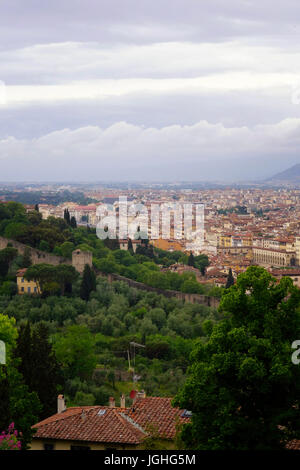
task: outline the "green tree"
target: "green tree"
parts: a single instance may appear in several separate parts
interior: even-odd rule
[[[195,267],[199,269],[200,270],[202,275],[205,275],[206,269],[209,265],[209,260],[207,255],[201,254],[195,257]]]
[[[57,282],[59,283],[61,290],[61,295],[64,295],[65,291],[67,285],[72,285],[74,281],[78,278],[79,274],[74,267],[70,265],[61,264],[57,266],[56,266],[54,270]]]
[[[227,289],[231,287],[233,284],[234,286],[234,278],[232,273],[232,269],[230,267],[229,271],[226,284],[225,288]]]
[[[114,390],[116,389],[115,384],[115,379],[116,381],[115,374],[115,373],[113,369],[112,369],[107,372],[107,380],[111,385]]]
[[[195,263],[194,256],[192,252],[191,251],[188,259],[188,266],[190,266],[195,267]]]
[[[39,323],[32,331],[29,321],[26,324],[21,326],[19,333],[15,355],[21,359],[19,366],[19,370],[22,374],[25,382],[31,392],[36,392],[42,405],[42,409],[39,415],[40,420],[44,419],[55,413],[56,409],[56,399],[58,391],[58,385],[62,383],[62,378],[60,373],[60,369],[51,345],[49,342],[49,335],[47,326],[43,323]]]
[[[60,249],[61,255],[66,258],[72,258],[72,252],[73,252],[75,248],[74,243],[70,242],[71,241],[66,241],[59,247]]]
[[[49,341],[49,331],[47,326],[43,323],[39,323],[33,330],[32,335],[32,351],[33,359],[32,364],[34,369],[32,377],[32,382],[30,390],[35,391],[38,396],[43,408],[40,414],[40,420],[50,416],[56,412],[57,402],[57,394],[63,382],[59,364],[57,360],[52,346]]]
[[[57,335],[54,344],[54,348],[57,359],[62,365],[66,376],[72,378],[77,376],[83,379],[90,378],[97,362],[97,358],[95,354],[95,342],[93,337],[86,326],[82,325],[73,325],[69,327],[63,335]]]
[[[24,384],[23,377],[17,368],[19,361],[13,353],[16,346],[16,342],[18,334],[14,319],[4,315],[0,314],[0,340],[4,341],[6,348],[6,365],[0,365],[0,425],[1,429],[6,429],[11,422],[15,422],[15,428],[22,432],[22,448],[26,448],[31,441],[34,431],[30,428],[37,422],[41,407],[36,393],[29,391],[27,386]]]
[[[57,266],[53,266],[48,264],[42,264],[34,265],[28,268],[24,276],[27,280],[33,280],[38,283],[39,287],[42,293],[46,288],[46,284],[50,284],[57,283],[60,287],[61,291],[61,295],[64,295],[66,286],[67,284],[71,284],[78,278],[78,274],[74,267],[70,265],[61,264]]]
[[[34,280],[38,285],[41,291],[43,291],[44,287],[45,284],[50,282],[54,280],[56,281],[55,276],[54,266],[48,264],[43,263],[39,264],[33,265],[29,267],[24,275],[24,278],[28,280]]]
[[[128,242],[128,251],[132,256],[134,253],[132,241],[129,237]]]
[[[76,219],[73,215],[70,220],[70,225],[73,229],[76,228],[77,228],[77,224]]]
[[[65,209],[64,212],[64,219],[69,226],[70,224],[70,214],[68,209]]]
[[[278,283],[267,271],[259,267],[250,267],[247,271],[239,276],[235,285],[225,291],[221,300],[220,308],[225,314],[225,318],[215,325],[208,342],[204,344],[199,342],[191,356],[192,363],[186,383],[174,401],[174,405],[187,409],[193,412],[191,423],[184,425],[182,432],[182,438],[188,448],[196,449],[227,450],[280,449],[292,438],[299,437],[300,429],[300,369],[291,362],[291,345],[295,338],[300,338],[300,315],[299,310],[300,290],[293,286],[292,279],[284,278]]]
[[[80,288],[80,296],[82,300],[88,301],[90,297],[91,292],[95,290],[96,290],[96,278],[94,273],[90,267],[90,266],[86,264],[84,268],[84,270]]]
[[[30,322],[27,320],[26,324],[22,324],[19,330],[16,347],[14,352],[15,358],[20,358],[20,362],[18,368],[19,372],[22,373],[25,382],[28,387],[32,390],[32,382],[31,377],[33,373],[33,361],[32,342],[32,338]]]
[[[30,211],[27,215],[27,219],[30,225],[37,226],[42,222],[42,216],[39,212],[35,210],[36,211]]]
[[[39,249],[42,251],[48,252],[50,251],[50,247],[48,242],[44,240],[41,240],[39,244]]]
[[[18,253],[16,249],[12,247],[8,247],[0,251],[0,277],[5,277],[7,274],[10,266],[12,262],[16,257]]]
[[[31,256],[31,251],[29,247],[26,247],[23,254],[21,264],[21,268],[27,268],[32,265]]]
[[[12,221],[6,226],[4,234],[6,238],[12,239],[16,239],[20,236],[26,231],[27,225],[22,222]]]
[[[202,285],[197,281],[194,279],[188,279],[184,281],[181,287],[181,291],[187,293],[203,294],[204,293],[204,289]]]

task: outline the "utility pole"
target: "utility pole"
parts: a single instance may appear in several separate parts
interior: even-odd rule
[[[136,347],[141,348],[146,348],[146,346],[132,341],[131,343],[130,341],[130,346],[133,346],[133,376],[134,378],[135,366],[135,349]],[[129,355],[128,353],[128,357],[129,359]]]

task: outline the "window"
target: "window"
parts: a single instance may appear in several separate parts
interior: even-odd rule
[[[28,293],[31,293],[31,287],[28,287],[27,290]]]
[[[24,292],[24,287],[21,287],[21,291]]]
[[[34,287],[34,293],[38,292],[37,291],[37,287]]]
[[[24,283],[24,278],[23,279],[22,277],[21,282]]]
[[[44,450],[46,451],[50,451],[54,450],[54,444],[48,443],[44,443]]]

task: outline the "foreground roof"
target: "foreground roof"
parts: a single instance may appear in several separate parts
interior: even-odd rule
[[[289,442],[286,446],[287,449],[290,450],[299,450],[300,452],[300,440],[293,440]]]
[[[38,423],[33,426],[37,431],[32,439],[44,439],[82,441],[88,442],[128,444],[136,445],[140,444],[150,430],[148,425],[152,425],[162,438],[171,439],[175,438],[177,422],[185,423],[189,421],[189,417],[182,417],[183,410],[171,407],[171,398],[147,397],[147,398],[138,398],[131,408],[113,408],[102,406],[94,406],[72,407],[54,415]]]
[[[140,430],[124,418],[121,413],[122,409],[111,408],[102,406],[88,407],[73,407],[68,409],[61,413],[56,414],[40,422],[33,426],[37,431],[33,439],[42,438],[61,440],[70,440],[92,442],[110,442],[124,444],[136,444],[140,443],[145,434]]]
[[[148,397],[143,399],[138,399],[132,407],[126,410],[126,414],[140,426],[144,429],[148,430],[150,423],[162,438],[171,439],[175,438],[177,424],[189,423],[190,418],[183,416],[184,410],[172,407],[171,403],[172,399],[170,398],[152,397]]]

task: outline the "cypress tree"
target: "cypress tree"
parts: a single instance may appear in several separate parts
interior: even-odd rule
[[[147,244],[146,247],[146,256],[147,256],[152,259],[156,258],[155,257],[154,250],[154,248],[152,244]]]
[[[188,259],[188,266],[196,267],[195,266],[195,262],[193,253],[191,252]]]
[[[232,273],[232,269],[230,267],[229,271],[226,284],[225,288],[227,289],[233,285],[234,285],[234,278]]]
[[[44,419],[50,416],[56,412],[57,389],[58,385],[62,385],[63,380],[59,365],[55,355],[49,342],[49,334],[47,326],[41,322],[33,331],[32,336],[32,349],[34,356],[34,370],[32,376],[32,391],[36,391],[43,408],[39,419]]]
[[[128,242],[128,251],[132,256],[134,253],[132,241],[129,237]]]
[[[68,223],[66,224],[70,225],[70,216],[69,211],[70,210],[66,209],[64,211],[64,220]]]
[[[27,323],[22,325],[19,330],[19,335],[17,340],[17,344],[15,352],[15,357],[22,359],[18,367],[19,372],[23,375],[24,380],[26,384],[32,392],[32,384],[33,362],[32,340],[31,335],[31,326],[28,320]]]
[[[57,386],[62,383],[62,376],[55,356],[51,346],[48,340],[48,328],[42,323],[36,326],[32,331],[30,323],[28,321],[27,324],[21,326],[15,352],[15,356],[21,359],[18,368],[22,374],[25,383],[28,387],[30,392],[36,392],[42,407],[39,417],[39,419],[44,419],[50,416],[56,412]]]
[[[73,228],[77,228],[77,224],[76,219],[73,215],[70,220],[70,226]]]
[[[86,264],[84,269],[83,276],[80,288],[80,295],[81,299],[88,301],[90,297],[90,293],[95,290],[96,290],[96,278],[94,273],[91,269],[89,265]]]

